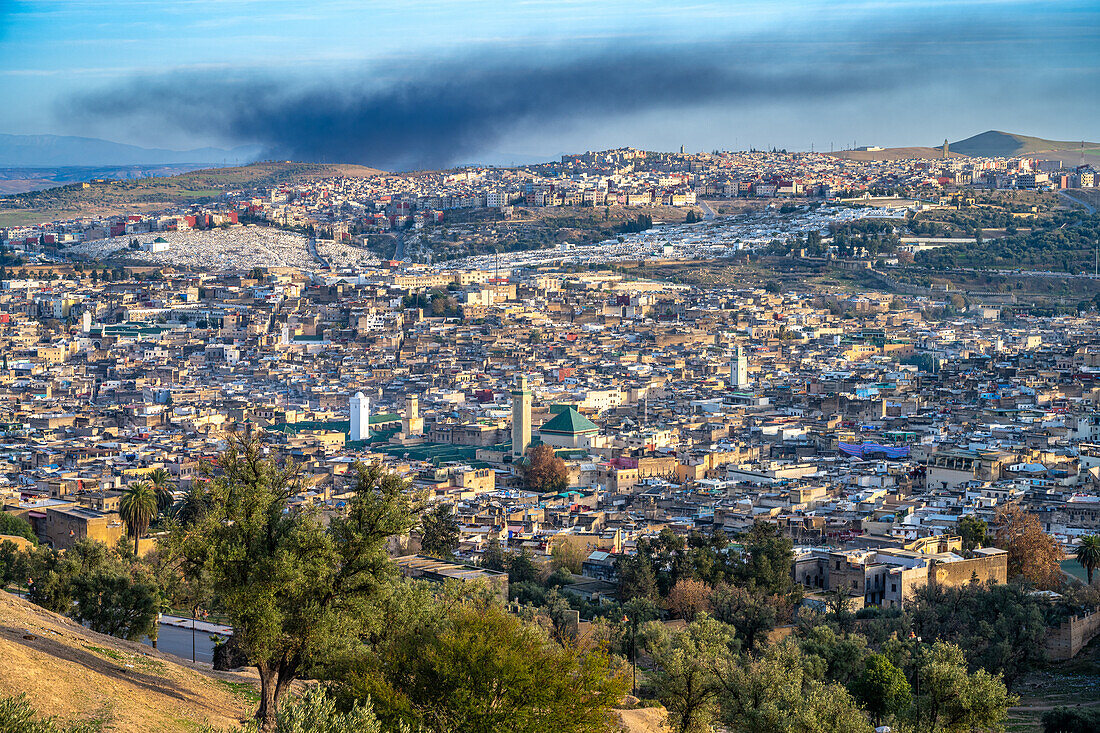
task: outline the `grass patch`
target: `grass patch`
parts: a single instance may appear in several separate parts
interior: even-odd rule
[[[90,645],[85,645],[84,648],[97,654],[123,664],[139,665],[148,669],[163,669],[165,665],[161,661],[138,654],[134,654],[123,652],[113,649]]]
[[[260,701],[260,694],[251,683],[244,682],[235,682],[214,677],[214,681],[234,695],[250,702],[257,703]]]

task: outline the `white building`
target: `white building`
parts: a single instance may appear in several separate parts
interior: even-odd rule
[[[357,392],[350,400],[350,430],[349,441],[361,441],[369,439],[369,398],[365,396],[362,392]]]

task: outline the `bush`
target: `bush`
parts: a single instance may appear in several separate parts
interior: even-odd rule
[[[1077,708],[1059,707],[1044,713],[1041,718],[1044,733],[1089,733],[1100,730],[1100,710],[1093,708]]]

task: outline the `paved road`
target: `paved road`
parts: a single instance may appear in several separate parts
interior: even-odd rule
[[[1088,202],[1071,196],[1062,190],[1058,190],[1055,192],[1069,202],[1080,205],[1085,207],[1090,215],[1096,213],[1096,207]]]
[[[175,655],[188,660],[192,658],[192,630],[161,624],[158,633],[158,649]],[[195,660],[201,662],[212,663],[213,657],[214,642],[210,639],[211,634],[198,630],[194,635]],[[152,645],[146,637],[142,643]]]
[[[327,268],[331,268],[329,264],[319,253],[316,247],[316,237],[309,237],[307,240],[307,249],[311,257]]]
[[[398,228],[394,233],[394,237],[396,241],[395,253],[393,259],[397,261],[403,261],[405,254],[404,231]]]
[[[713,220],[716,216],[716,212],[704,201],[700,199],[697,199],[697,203],[703,210],[703,214],[704,220]]]

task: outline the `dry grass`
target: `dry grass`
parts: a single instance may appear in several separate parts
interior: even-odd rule
[[[251,716],[255,706],[247,692],[257,681],[253,673],[217,673],[193,668],[189,662],[139,644],[92,632],[68,619],[45,610],[9,594],[0,592],[0,695],[13,695],[24,691],[40,714],[68,721],[101,720],[106,731],[197,731],[204,723],[220,728],[230,727]]]

